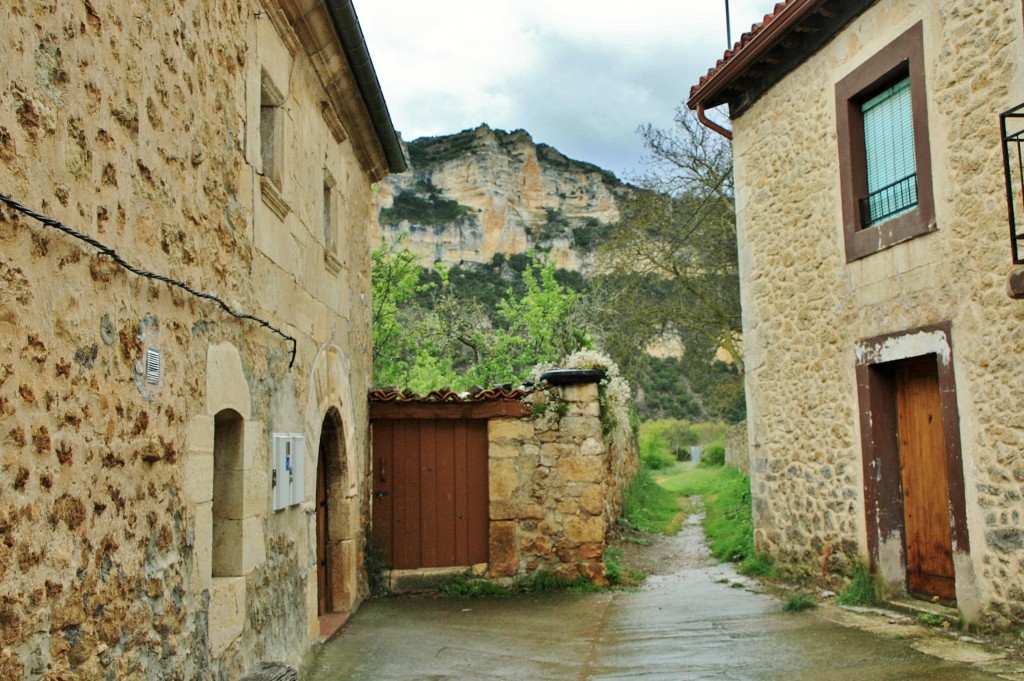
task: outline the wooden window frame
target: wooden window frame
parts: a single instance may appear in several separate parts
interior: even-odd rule
[[[912,27],[841,80],[835,85],[843,229],[847,262],[851,262],[916,237],[936,230],[928,124],[922,22]],[[867,195],[867,173],[861,104],[907,75],[910,79],[915,155],[918,179],[918,205],[914,209],[865,228],[861,227],[858,200]]]

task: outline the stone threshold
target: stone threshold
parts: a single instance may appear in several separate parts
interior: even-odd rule
[[[318,639],[320,643],[324,643],[339,635],[349,620],[350,614],[348,611],[336,611],[319,616],[319,635]]]
[[[468,574],[479,576],[483,575],[486,570],[486,563],[478,566],[460,566],[396,570],[392,569],[387,579],[389,591],[395,594],[434,592],[439,591],[442,586],[451,583]]]

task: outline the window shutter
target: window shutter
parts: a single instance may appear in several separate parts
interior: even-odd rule
[[[867,200],[869,213],[864,222],[870,224],[910,209],[917,204],[916,166],[910,84],[909,78],[905,78],[861,105],[863,119],[867,172],[868,195]]]

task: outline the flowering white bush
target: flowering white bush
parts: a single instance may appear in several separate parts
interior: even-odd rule
[[[594,350],[580,350],[560,361],[557,368],[572,369],[598,369],[605,372],[605,377],[600,381],[599,388],[603,423],[605,432],[613,446],[617,448],[628,446],[632,438],[631,417],[632,394],[629,384],[620,373],[618,367],[609,356]],[[534,368],[533,380],[539,381],[542,373],[555,367],[551,365],[541,365]]]

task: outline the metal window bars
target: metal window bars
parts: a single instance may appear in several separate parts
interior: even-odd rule
[[[1000,123],[1008,212],[1012,260],[1013,264],[1024,264],[1024,258],[1021,253],[1021,245],[1024,235],[1017,225],[1017,215],[1024,215],[1024,103],[1000,114]]]
[[[913,173],[871,193],[866,197],[859,199],[861,227],[865,228],[913,208],[918,204],[918,193],[917,174]]]

